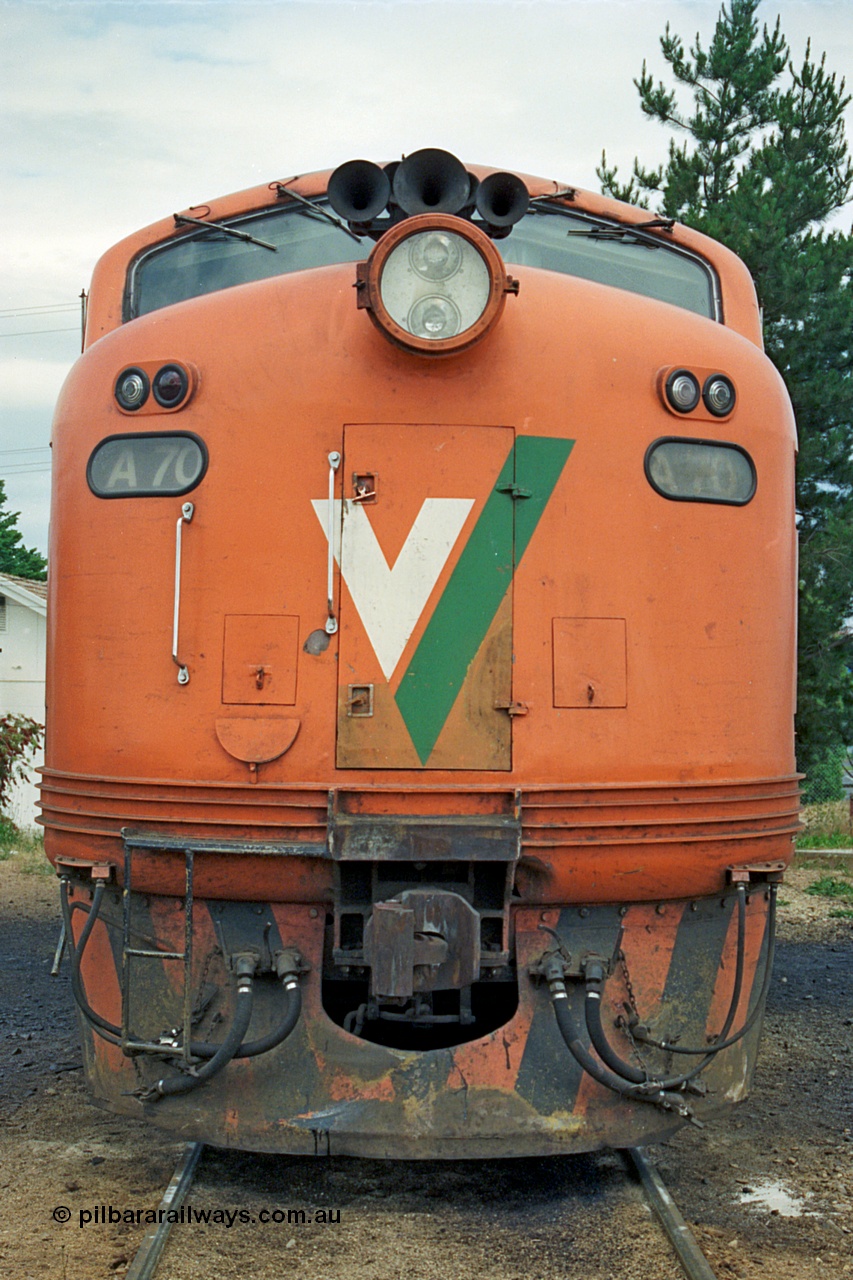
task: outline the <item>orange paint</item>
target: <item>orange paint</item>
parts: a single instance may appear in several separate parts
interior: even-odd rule
[[[337,1071],[328,1077],[327,1087],[330,1098],[336,1101],[366,1100],[388,1102],[394,1101],[395,1095],[394,1083],[391,1077],[387,1076],[377,1080],[363,1082]]]
[[[450,1089],[506,1090],[527,1115],[528,1150],[565,1149],[544,1133],[554,1098],[529,1102],[537,1075],[525,1052],[552,1053],[546,989],[529,977],[566,908],[625,907],[623,945],[641,1010],[659,1009],[686,904],[726,892],[728,867],[790,858],[799,809],[792,734],[795,627],[794,422],[785,388],[762,349],[758,307],[748,271],[731,252],[686,227],[644,230],[648,212],[520,174],[514,189],[541,201],[505,239],[440,209],[374,228],[363,243],[303,212],[291,194],[324,201],[329,173],[315,173],[209,201],[190,216],[265,226],[283,237],[276,254],[168,218],[125,239],[96,265],[83,352],[63,388],[54,418],[48,673],[49,729],[41,799],[48,857],[111,862],[122,886],[125,831],[159,837],[133,854],[133,891],[148,896],[156,948],[182,951],[185,847],[194,847],[196,964],[214,945],[213,903],[270,904],[283,945],[302,954],[303,1019],[297,1034],[238,1078],[270,1104],[286,1076],[322,1105],[362,1100],[362,1120],[341,1109],[336,1133],[371,1122],[370,1104],[411,1106],[406,1062],[341,1030],[345,1019],[371,1000],[368,919],[374,905],[417,884],[476,900],[498,997],[518,981],[517,1011],[452,1050]],[[656,442],[672,438],[694,444],[721,485],[746,453],[758,483],[742,501],[669,500],[648,470]],[[621,230],[650,241],[637,291],[560,262],[570,243],[590,249],[604,221],[628,254]],[[162,1114],[198,1110],[211,1133],[230,1142],[261,1141],[251,1106],[229,1109],[225,1076]],[[586,1126],[574,1149],[632,1128],[636,1113],[585,1080],[573,1105]],[[737,403],[720,418],[702,401],[683,414],[666,397],[672,371],[730,379]],[[99,924],[83,965],[92,1003],[114,1021],[121,1016],[115,957]],[[698,274],[721,308],[647,287],[658,261]],[[719,974],[702,997],[712,1028],[724,1012],[734,958],[731,922]],[[349,816],[375,825],[357,859],[334,844]],[[764,912],[749,908],[746,990],[753,980]],[[483,268],[483,309],[467,329],[460,281],[474,287]],[[556,219],[579,235],[540,252],[535,237]],[[184,398],[159,403],[164,368],[186,381]],[[604,996],[611,1021],[626,993],[617,971]],[[329,241],[316,262],[290,227]],[[131,1069],[103,1048],[102,1079]],[[178,964],[165,964],[172,992],[184,989]],[[429,929],[416,946],[442,948]],[[190,246],[192,270],[174,266]]]

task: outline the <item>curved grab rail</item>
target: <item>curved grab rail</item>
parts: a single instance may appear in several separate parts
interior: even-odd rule
[[[178,668],[177,682],[181,685],[186,685],[190,678],[187,666],[182,663],[178,655],[179,649],[179,632],[181,589],[182,531],[183,523],[188,523],[192,520],[195,508],[193,503],[187,502],[182,505],[181,514],[177,521],[176,532],[174,608],[173,618],[172,659]]]

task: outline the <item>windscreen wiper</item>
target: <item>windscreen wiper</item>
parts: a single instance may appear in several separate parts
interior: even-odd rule
[[[530,206],[535,210],[537,205],[546,202],[554,200],[574,200],[577,194],[577,189],[569,187],[564,187],[553,192],[536,196],[530,198]]]
[[[277,192],[279,196],[288,196],[305,206],[310,210],[333,224],[348,235],[358,243],[361,244],[362,237],[355,233],[338,217],[322,206],[296,192],[280,182],[277,186]]]
[[[184,214],[173,214],[175,225],[192,224],[208,230],[216,230],[245,242],[257,245],[277,253],[277,246],[222,223],[200,219]]]
[[[589,227],[579,228],[570,228],[566,235],[597,239],[624,240],[632,238],[636,232],[655,230],[671,231],[675,224],[675,219],[667,219],[657,218],[645,222],[628,225],[618,225],[597,223]],[[655,247],[653,242],[644,239],[636,242]]]

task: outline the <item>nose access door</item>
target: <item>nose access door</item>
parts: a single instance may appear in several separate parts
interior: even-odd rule
[[[506,709],[511,702],[514,434],[512,428],[356,425],[345,428],[342,486],[340,649],[337,755],[338,767],[480,769],[498,770],[511,768],[511,721]]]

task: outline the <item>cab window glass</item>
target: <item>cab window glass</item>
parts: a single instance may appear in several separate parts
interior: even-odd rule
[[[540,212],[527,215],[499,245],[503,257],[508,264],[533,267],[576,276],[666,302],[711,318],[715,317],[713,277],[709,268],[699,260],[676,250],[654,237],[632,233],[623,226],[606,225],[561,213]]]
[[[201,231],[168,243],[140,259],[130,275],[130,316],[138,316],[175,303],[233,286],[306,269],[362,260],[367,257],[374,243],[369,239],[355,240],[340,228],[318,217],[295,210],[280,209],[266,214],[229,223],[233,227],[271,245],[272,249],[234,238],[223,232]]]
[[[308,209],[290,207],[229,221],[229,227],[266,244],[239,239],[216,229],[192,231],[146,252],[131,266],[125,318],[130,319],[173,304],[234,286],[293,272],[366,259],[375,243],[368,235],[356,240],[345,230]],[[706,263],[655,238],[620,226],[538,206],[526,215],[498,245],[506,263],[571,275],[662,301],[716,319],[715,277]]]

